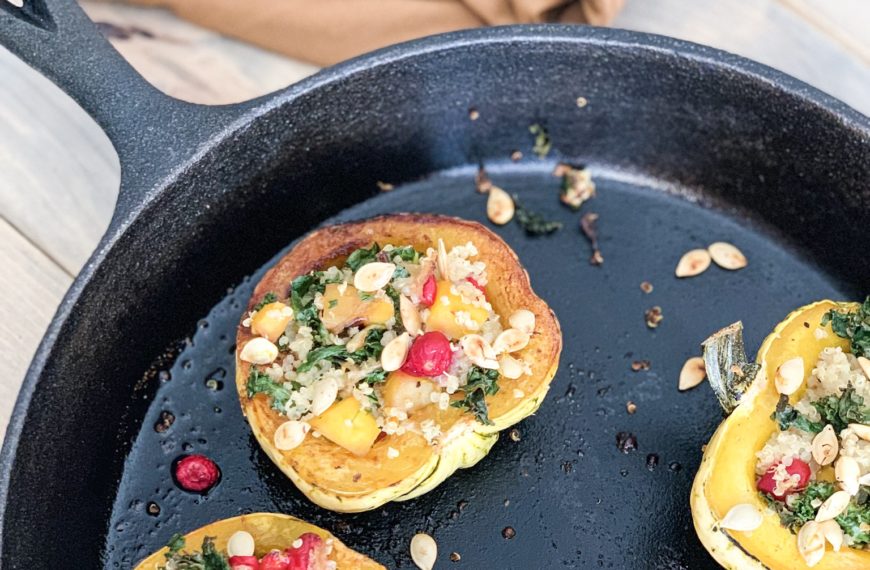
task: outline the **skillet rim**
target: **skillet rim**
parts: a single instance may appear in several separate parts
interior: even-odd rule
[[[295,84],[240,104],[210,108],[225,109],[226,113],[202,113],[204,121],[227,121],[203,137],[195,151],[184,157],[139,196],[125,197],[129,192],[140,191],[122,168],[122,179],[115,211],[109,227],[64,296],[35,352],[22,383],[8,423],[0,455],[0,561],[3,557],[9,488],[19,442],[28,414],[30,402],[47,363],[63,330],[98,269],[110,259],[120,239],[142,218],[155,207],[158,197],[182,180],[188,170],[227,140],[243,133],[254,122],[280,107],[290,106],[298,98],[374,68],[399,63],[424,55],[478,45],[507,44],[583,44],[611,49],[646,50],[666,57],[699,63],[718,71],[742,77],[752,83],[760,83],[825,114],[840,128],[852,132],[856,138],[870,143],[870,118],[823,91],[774,68],[729,52],[687,41],[660,35],[614,28],[553,24],[536,24],[490,27],[439,34],[386,47],[354,58],[325,69]]]

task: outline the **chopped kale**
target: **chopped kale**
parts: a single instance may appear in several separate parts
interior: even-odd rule
[[[789,399],[787,395],[782,395],[771,418],[778,422],[780,430],[786,430],[792,427],[811,433],[820,433],[826,424],[822,422],[813,422],[799,412],[789,404]]]
[[[845,533],[851,536],[856,546],[870,544],[870,510],[870,505],[865,504],[861,505],[855,504],[850,504],[846,511],[834,519],[843,529]]]
[[[170,552],[166,554],[167,562],[165,566],[160,567],[164,570],[231,570],[227,557],[215,549],[213,537],[204,537],[200,552],[188,553],[180,551],[184,546],[184,538],[175,534],[169,544]],[[177,544],[180,537],[180,546]]]
[[[541,214],[528,210],[519,203],[517,195],[513,196],[515,207],[515,216],[517,221],[523,228],[527,235],[534,236],[550,234],[558,230],[562,227],[562,223],[557,221],[547,221]]]
[[[479,422],[485,425],[493,425],[488,415],[488,408],[485,399],[486,395],[495,395],[499,390],[497,382],[499,375],[497,370],[485,369],[475,366],[469,369],[467,382],[463,389],[465,393],[464,399],[454,401],[451,405],[465,410],[473,414]]]
[[[540,158],[545,158],[550,152],[552,144],[547,130],[539,124],[535,123],[529,127],[530,133],[536,137],[532,151]]]
[[[371,385],[380,383],[384,382],[388,373],[381,368],[379,368],[366,375],[362,380]]]
[[[286,403],[290,400],[291,392],[281,384],[275,382],[266,374],[252,368],[247,383],[247,394],[248,398],[252,398],[257,394],[262,393],[267,395],[271,400],[271,407],[280,412],[284,411]]]
[[[365,341],[362,347],[349,355],[357,364],[364,362],[370,359],[379,360],[384,347],[381,342],[384,333],[384,329],[372,329],[367,333]]]
[[[176,553],[184,549],[186,543],[186,539],[183,535],[179,533],[174,533],[167,544],[169,551],[165,556],[169,558]]]
[[[306,372],[322,361],[328,361],[334,364],[339,363],[347,359],[348,355],[347,351],[343,345],[328,345],[312,349],[308,353],[305,362],[298,366],[297,372]]]
[[[864,406],[864,398],[857,394],[853,386],[848,385],[840,396],[830,395],[811,403],[821,415],[823,423],[830,423],[837,433],[846,428],[849,423],[856,423],[863,424],[870,423],[870,408]]]
[[[347,259],[346,264],[353,272],[359,271],[357,270],[364,265],[376,261],[377,254],[380,250],[380,246],[375,242],[370,248],[360,248],[351,253]]]
[[[499,375],[497,370],[481,368],[477,366],[472,366],[469,370],[467,378],[467,382],[465,387],[466,393],[468,390],[481,389],[488,396],[494,395],[500,390],[497,382]]]
[[[400,265],[397,265],[392,278],[405,278],[410,276],[410,272],[404,267]]]
[[[404,325],[401,321],[400,300],[400,293],[391,285],[387,285],[385,288],[385,294],[392,300],[394,307],[394,315],[398,323],[404,327]]]
[[[232,570],[226,557],[215,548],[212,537],[205,537],[202,544],[202,549],[204,566],[204,570]]]
[[[292,281],[290,299],[296,323],[302,326],[308,326],[321,341],[329,336],[320,319],[318,308],[314,304],[314,299],[317,293],[323,293],[325,289],[325,284],[321,282],[322,272],[315,272],[310,274],[299,276]]]
[[[403,246],[405,247],[394,248],[387,252],[391,261],[398,257],[402,260],[408,262],[415,263],[419,262],[420,253],[410,246]]]
[[[258,311],[268,304],[276,302],[278,298],[276,294],[272,292],[267,292],[258,304],[254,306],[254,311]]]
[[[358,291],[358,295],[361,300],[364,301],[370,301],[374,298],[374,294],[370,293],[371,292]]]
[[[777,512],[783,525],[788,528],[791,532],[795,533],[807,522],[815,519],[818,507],[812,505],[813,501],[818,500],[819,505],[830,497],[836,491],[833,483],[825,481],[814,481],[809,483],[806,489],[791,500],[790,506],[764,493],[760,493],[771,508]]]
[[[329,301],[328,308],[331,308],[329,309],[336,307],[338,303],[338,299],[333,299]]]
[[[822,326],[830,323],[833,331],[838,337],[849,339],[851,344],[852,353],[856,356],[870,357],[870,296],[868,296],[856,312],[844,312],[832,310],[825,314],[821,321]]]

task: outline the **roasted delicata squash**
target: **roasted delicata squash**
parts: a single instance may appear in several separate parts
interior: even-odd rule
[[[709,381],[728,415],[707,445],[690,495],[695,530],[710,554],[725,568],[787,570],[809,568],[837,570],[870,569],[870,402],[870,298],[863,305],[822,301],[800,308],[788,316],[761,345],[756,362],[746,362],[740,322],[726,328],[704,341],[704,357]]]
[[[347,547],[325,530],[287,515],[271,513],[254,513],[215,522],[184,535],[176,534],[170,541],[169,545],[151,555],[136,566],[135,570],[177,570],[198,568],[240,570],[275,568],[291,570],[385,570],[383,566]]]
[[[500,238],[480,224],[444,216],[399,214],[325,228],[304,238],[266,274],[256,288],[237,333],[237,387],[243,410],[261,447],[302,492],[321,507],[345,513],[372,509],[390,501],[411,499],[433,489],[457,469],[472,466],[487,454],[501,431],[537,410],[556,371],[562,346],[558,322],[546,303],[535,295],[516,255]]]

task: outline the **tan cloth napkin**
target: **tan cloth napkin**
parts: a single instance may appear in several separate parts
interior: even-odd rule
[[[128,0],[134,3],[169,8],[182,17],[203,26],[289,56],[321,65],[328,65],[383,46],[427,35],[459,29],[501,24],[553,22],[603,25],[609,23],[622,7],[624,0]]]

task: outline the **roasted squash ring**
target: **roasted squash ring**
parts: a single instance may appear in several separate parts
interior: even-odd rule
[[[715,349],[705,351],[708,376],[724,407],[733,409],[717,430],[707,445],[691,491],[691,507],[696,532],[709,553],[725,568],[744,569],[795,570],[809,568],[797,549],[797,537],[782,525],[777,514],[770,511],[756,489],[756,454],[779,427],[771,418],[780,397],[775,385],[777,368],[787,360],[799,357],[804,359],[805,379],[811,372],[820,352],[826,348],[840,347],[845,353],[850,351],[849,341],[832,334],[830,326],[821,325],[822,317],[831,310],[855,311],[857,304],[820,301],[795,310],[765,339],[755,360],[761,367],[753,381],[743,384],[738,374],[734,376],[731,364],[737,364],[743,351],[741,334],[735,325],[711,337],[704,345],[719,344]],[[813,568],[817,570],[850,570],[870,567],[870,551],[842,547],[839,552],[832,551],[829,544],[827,553]],[[753,531],[743,532],[721,529],[719,523],[733,506],[746,503],[754,505],[764,514],[761,525]],[[805,391],[805,386],[790,397],[791,403],[799,400]],[[814,334],[819,327],[827,331],[828,335]]]
[[[325,530],[288,515],[273,513],[254,513],[217,521],[183,535],[188,549],[197,549],[206,537],[211,537],[218,552],[226,553],[228,539],[237,531],[245,531],[251,534],[256,544],[256,554],[259,558],[274,549],[282,550],[286,548],[297,538],[306,533],[316,534],[324,540],[332,539],[332,551],[328,558],[336,563],[338,570],[384,570],[385,567],[369,558],[350,549]],[[167,546],[151,555],[137,565],[134,570],[158,570],[166,565]]]
[[[540,405],[556,372],[562,343],[558,321],[548,305],[534,293],[527,274],[513,251],[502,239],[480,224],[451,217],[425,214],[397,214],[324,228],[308,235],[270,269],[258,284],[248,307],[250,311],[267,292],[277,291],[285,295],[292,280],[298,276],[344,263],[350,253],[373,244],[410,245],[421,251],[436,247],[440,238],[448,248],[473,242],[479,252],[477,258],[486,261],[489,278],[486,296],[494,311],[505,320],[517,309],[526,309],[535,314],[535,331],[529,343],[518,355],[532,367],[530,373],[514,380],[497,394],[486,397],[491,425],[480,424],[473,416],[453,407],[442,410],[432,404],[418,412],[417,419],[431,418],[440,426],[442,435],[437,446],[430,445],[420,434],[413,432],[381,437],[365,455],[355,455],[324,438],[306,437],[301,445],[289,451],[281,451],[273,444],[273,434],[285,418],[273,410],[264,395],[248,397],[246,383],[252,366],[237,356],[236,382],[243,412],[263,450],[310,500],[327,509],[343,512],[357,512],[372,509],[391,501],[411,499],[430,491],[458,469],[472,466],[487,454],[497,439],[499,432],[535,412]],[[239,326],[236,346],[241,347],[252,338],[250,327]],[[400,452],[399,457],[388,457],[391,448]]]

